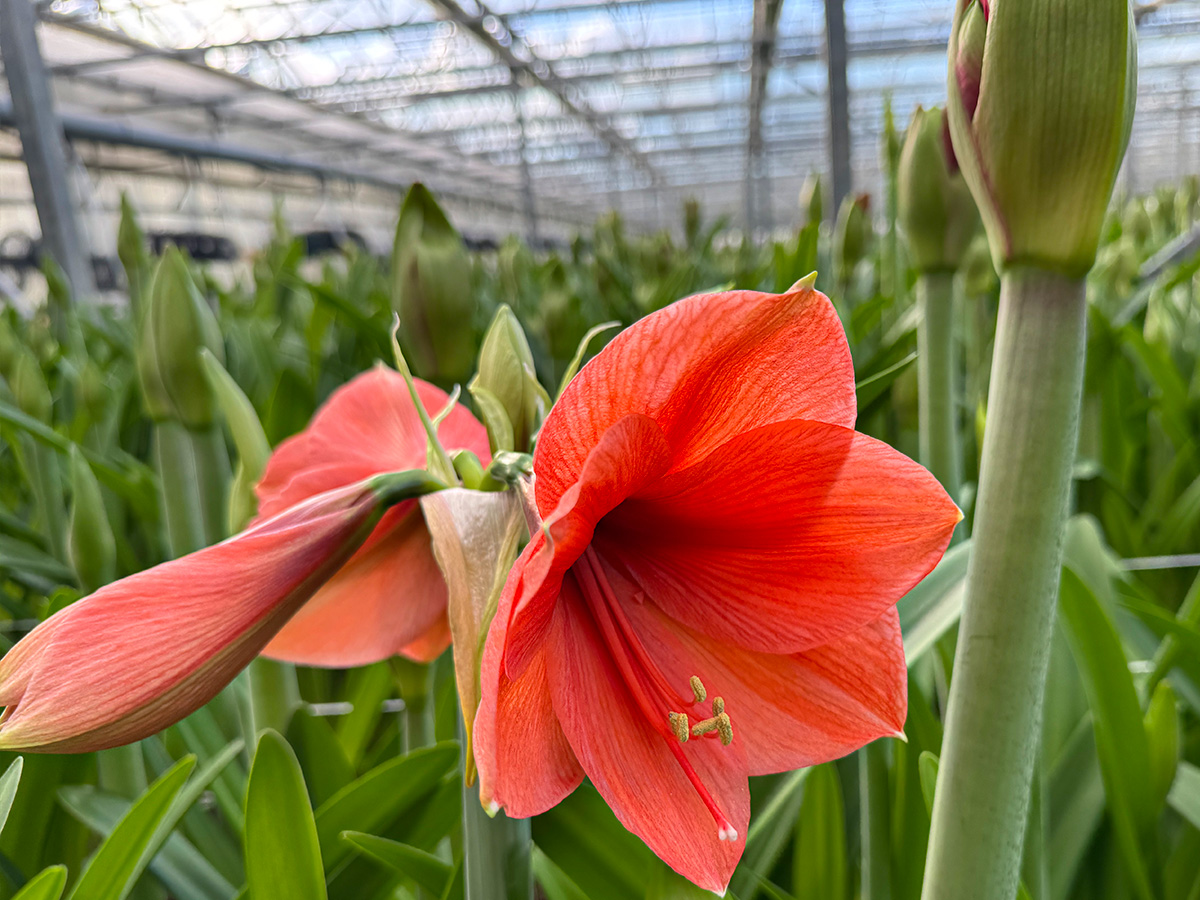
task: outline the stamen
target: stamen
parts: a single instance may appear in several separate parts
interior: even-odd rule
[[[719,696],[713,699],[712,710],[714,716],[719,716],[723,714],[725,710],[725,706],[723,698]]]
[[[689,735],[689,721],[686,713],[670,712],[669,719],[672,729],[675,735],[680,742],[687,742]]]
[[[698,676],[693,675],[690,679],[690,685],[697,703],[704,702],[707,696],[706,690],[702,682]]]
[[[728,746],[732,743],[733,735],[731,721],[728,715],[723,712],[715,717],[720,740],[723,746]]]
[[[700,737],[711,732],[718,730],[719,726],[717,716],[703,720],[692,727],[691,734],[696,737]]]

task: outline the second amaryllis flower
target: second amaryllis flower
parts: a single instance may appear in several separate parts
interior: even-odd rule
[[[852,362],[840,323],[827,298],[801,284],[785,295],[734,292],[691,297],[644,319],[615,339],[570,385],[543,425],[534,459],[537,511],[545,520],[510,575],[484,651],[481,702],[474,735],[483,803],[518,817],[540,813],[560,801],[587,775],[622,821],[672,867],[702,887],[723,891],[742,852],[749,816],[747,776],[789,770],[842,756],[878,737],[899,733],[906,715],[906,674],[895,602],[939,561],[961,514],[928,472],[886,445],[854,431],[856,403]]]

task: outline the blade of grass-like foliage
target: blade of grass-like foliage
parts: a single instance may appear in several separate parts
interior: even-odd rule
[[[0,778],[0,832],[2,832],[15,798],[24,764],[23,757],[17,757]]]
[[[548,900],[589,900],[588,895],[572,880],[539,848],[534,846],[532,852],[532,867],[536,881]]]
[[[532,819],[533,841],[556,866],[586,891],[591,900],[626,900],[643,894],[656,859],[646,846],[622,826],[597,792],[585,784],[547,813]]]
[[[58,865],[45,869],[27,883],[24,887],[13,896],[12,900],[58,900],[61,896],[67,880],[67,870],[65,866]]]
[[[906,659],[910,667],[918,660],[950,629],[955,625],[961,615],[966,573],[972,543],[968,539],[951,549],[932,572],[899,601],[897,607],[904,639]]]
[[[1171,807],[1188,821],[1195,828],[1200,829],[1200,769],[1190,763],[1184,761],[1179,764],[1175,779],[1168,795],[1168,801]]]
[[[1076,876],[1103,820],[1105,808],[1105,792],[1097,755],[1091,713],[1084,717],[1067,740],[1061,753],[1051,764],[1047,776],[1048,831],[1045,842],[1047,857],[1053,861],[1049,873],[1049,897],[1053,900],[1065,900],[1074,884]]]
[[[751,820],[743,855],[730,884],[730,891],[741,900],[753,900],[780,858],[791,836],[791,827],[798,817],[806,780],[812,768],[804,768],[783,776],[770,795],[764,807]]]
[[[808,778],[796,826],[796,842],[793,857],[793,892],[800,897],[818,897],[830,900],[848,900],[850,887],[843,792],[836,765],[830,763],[814,767]]]
[[[1153,900],[1158,894],[1153,884],[1158,870],[1155,830],[1156,810],[1152,809],[1149,780],[1150,758],[1140,705],[1118,634],[1091,589],[1069,568],[1064,568],[1060,592],[1060,606],[1069,641],[1083,680],[1092,711],[1097,745],[1111,818],[1134,887],[1141,900]]]
[[[327,894],[315,822],[299,763],[289,745],[275,732],[268,730],[261,735],[248,780],[245,819],[245,845],[248,895],[252,900],[326,900]]]
[[[160,831],[160,826],[172,810],[172,805],[195,765],[195,757],[189,756],[181,760],[150,786],[146,792],[136,801],[102,844],[70,894],[71,900],[123,900],[166,835]]]
[[[350,855],[351,847],[339,838],[343,831],[365,828],[375,832],[383,829],[416,803],[422,796],[430,793],[457,762],[459,751],[457,743],[445,742],[427,748],[423,748],[381,764],[336,793],[316,810],[316,826],[326,871],[331,871]]]
[[[445,891],[454,874],[454,867],[430,853],[400,842],[360,832],[346,831],[341,834],[341,838],[390,868],[410,879],[421,888],[439,896]]]

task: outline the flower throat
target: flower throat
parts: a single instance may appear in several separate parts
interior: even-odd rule
[[[584,599],[609,653],[638,708],[652,727],[667,743],[680,766],[716,823],[720,840],[735,841],[739,834],[721,810],[685,754],[682,745],[691,738],[716,739],[727,747],[733,739],[732,724],[722,697],[713,697],[710,716],[701,716],[694,710],[707,700],[707,691],[700,678],[694,675],[690,679],[691,699],[685,698],[673,688],[649,655],[633,628],[605,575],[600,560],[590,545],[572,568]]]

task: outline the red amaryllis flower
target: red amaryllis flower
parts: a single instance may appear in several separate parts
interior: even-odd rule
[[[708,890],[724,890],[742,851],[749,815],[747,777],[825,762],[902,728],[906,712],[905,664],[894,603],[937,564],[961,515],[931,474],[889,447],[854,431],[856,404],[852,363],[840,324],[827,297],[800,286],[784,295],[737,292],[691,297],[652,315],[622,333],[578,375],[546,420],[534,456],[536,503],[545,520],[509,576],[482,658],[482,699],[474,734],[483,803],[520,818],[542,812],[564,798],[587,774],[623,823],[677,871]]]
[[[265,648],[263,655],[304,665],[348,667],[372,663],[399,653],[420,662],[435,659],[451,643],[447,615],[447,588],[432,552],[430,536],[416,500],[391,508],[359,552],[294,615]],[[379,473],[424,468],[428,440],[403,378],[396,371],[379,366],[334,392],[304,431],[278,445],[257,488],[260,517],[272,515],[308,497]],[[486,430],[465,407],[456,404],[437,429],[446,448],[472,450],[486,465],[491,461]],[[450,398],[436,386],[416,379],[418,397],[432,416],[443,409]]]
[[[360,545],[378,521],[389,489],[387,476],[324,493],[296,505],[226,541],[111,584],[42,622],[0,661],[0,748],[34,749],[45,752],[83,752],[115,746],[146,737],[191,713],[209,700],[255,657],[269,638]]]

